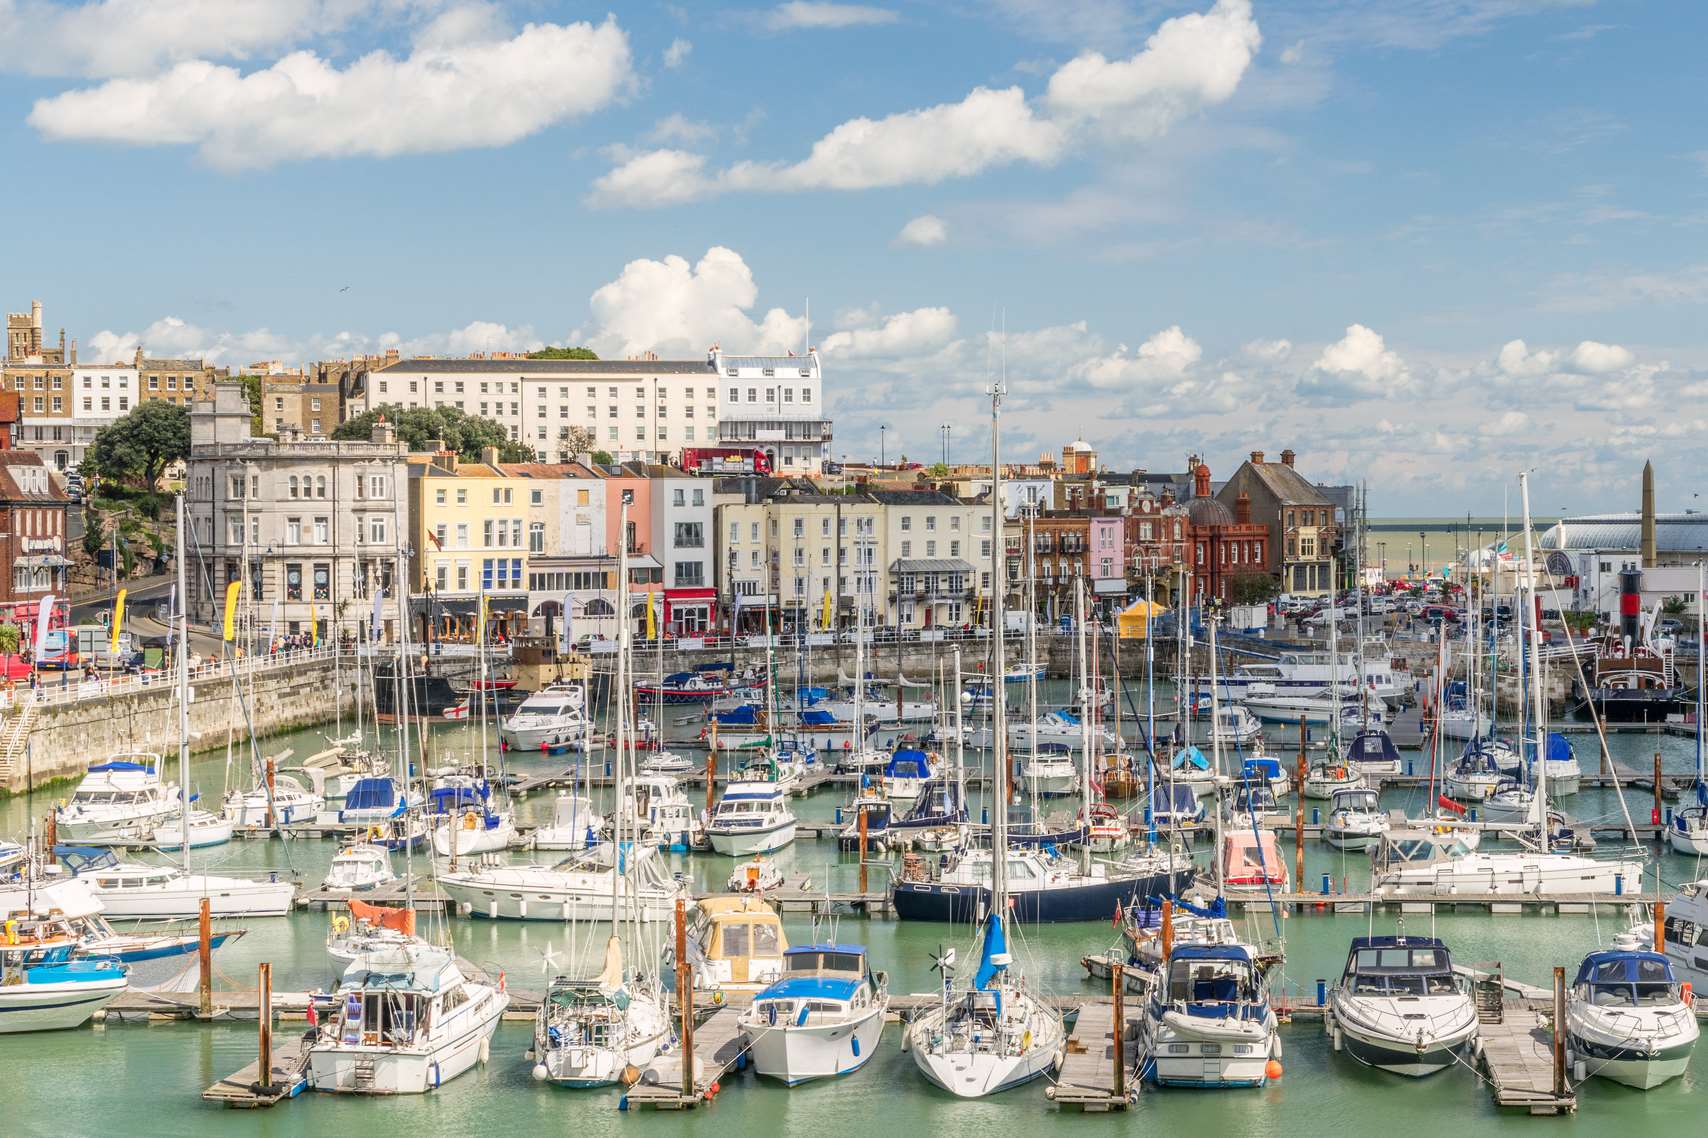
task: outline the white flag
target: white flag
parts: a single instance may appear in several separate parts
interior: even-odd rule
[[[55,598],[49,594],[43,596],[39,604],[36,622],[34,648],[33,653],[38,663],[45,647],[45,643]]]

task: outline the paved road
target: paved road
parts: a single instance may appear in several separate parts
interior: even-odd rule
[[[167,599],[175,579],[170,573],[156,576],[129,580],[123,584],[127,591],[127,612],[139,613],[145,609],[152,610],[156,604]],[[110,611],[116,592],[110,586],[98,592],[77,598],[72,604],[72,624],[95,623],[99,612]]]

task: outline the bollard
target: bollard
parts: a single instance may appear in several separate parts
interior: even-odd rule
[[[987,826],[990,824],[989,811],[988,806],[986,806],[981,808],[981,825]]]
[[[1624,892],[1624,888],[1623,873],[1615,875],[1615,896],[1622,896]]]
[[[198,988],[199,994],[198,1005],[199,1013],[204,1019],[212,1015],[211,939],[211,915],[210,900],[206,895],[200,898],[198,929]]]
[[[272,1029],[271,974],[270,963],[259,963],[258,993],[258,1087],[263,1088],[272,1088]]]
[[[1478,819],[1477,810],[1474,806],[1469,809],[1467,817],[1470,822],[1476,822]]]
[[[1313,806],[1311,812],[1311,825],[1315,826],[1320,825],[1320,807]]]
[[[1316,1001],[1319,1008],[1326,1007],[1326,995],[1327,983],[1325,978],[1318,978],[1316,981]]]
[[[1323,895],[1330,895],[1332,891],[1331,874],[1325,873],[1322,876],[1322,882],[1321,891]]]

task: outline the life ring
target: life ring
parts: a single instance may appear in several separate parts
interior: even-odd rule
[[[463,830],[473,830],[477,828],[478,822],[477,815],[472,811],[467,811],[463,817]]]
[[[342,915],[335,915],[331,921],[331,928],[335,934],[341,935],[349,930],[350,924],[349,919]]]

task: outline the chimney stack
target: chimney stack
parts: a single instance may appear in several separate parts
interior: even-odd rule
[[[1243,491],[1237,497],[1235,507],[1235,518],[1238,525],[1251,525],[1251,501],[1248,494]]]
[[[1641,555],[1644,568],[1655,567],[1657,560],[1655,492],[1652,461],[1646,461],[1642,474],[1641,509]]]
[[[481,448],[480,453],[480,461],[484,464],[494,466],[498,465],[500,452],[498,446],[486,446]]]
[[[1265,452],[1261,450],[1254,450],[1250,452],[1250,461],[1254,464],[1262,464],[1265,460]]]
[[[1284,449],[1281,453],[1281,460],[1284,465],[1292,468],[1295,464],[1296,453],[1291,449]]]

